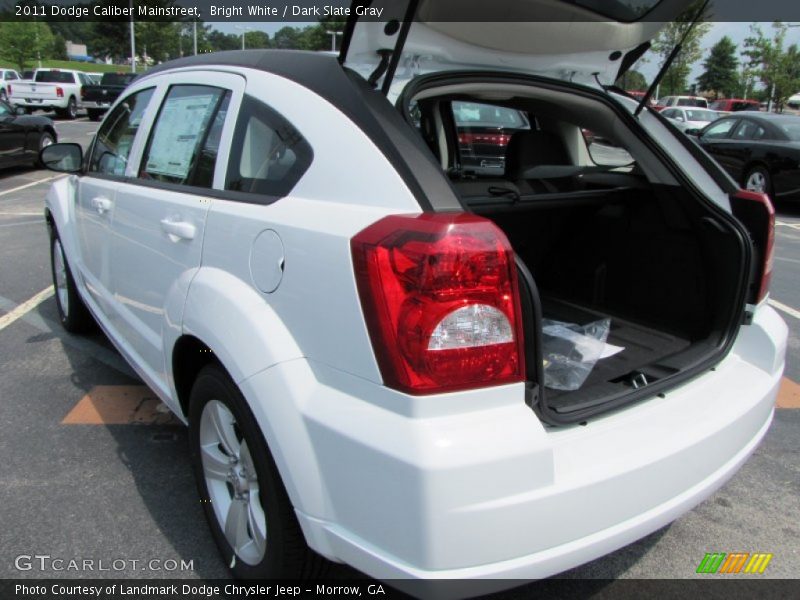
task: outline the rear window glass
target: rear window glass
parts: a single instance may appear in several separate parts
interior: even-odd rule
[[[702,110],[686,110],[687,119],[690,121],[697,121],[710,122],[716,119],[718,116],[715,112]]]
[[[706,108],[707,106],[707,100],[700,98],[679,98],[677,102],[677,106],[690,106]]]
[[[788,136],[790,140],[795,141],[800,141],[800,122],[795,123],[777,123],[778,127]]]
[[[477,103],[456,101],[452,103],[454,117],[457,127],[466,126],[493,127],[523,129],[528,129],[529,125],[524,115],[519,110],[497,106]]]
[[[45,83],[73,83],[75,82],[73,73],[60,71],[37,71],[35,77],[35,81]]]

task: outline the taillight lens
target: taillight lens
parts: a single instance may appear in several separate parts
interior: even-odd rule
[[[732,198],[732,207],[734,215],[743,223],[750,233],[761,259],[760,270],[760,281],[755,301],[757,303],[762,301],[768,294],[773,267],[775,235],[775,213],[773,205],[767,194],[746,190],[739,190]]]
[[[12,94],[12,86],[10,83],[7,87],[7,92],[9,96]]]
[[[505,236],[491,221],[465,213],[432,214],[388,216],[362,231],[351,240],[357,285],[372,343],[385,385],[414,394],[426,394],[520,381],[524,379],[524,352],[521,317],[513,250]]]
[[[63,88],[59,87],[56,87],[56,91],[57,97],[62,97],[64,96],[64,92]]]

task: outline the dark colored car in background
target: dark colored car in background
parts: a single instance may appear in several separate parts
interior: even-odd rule
[[[39,150],[57,141],[57,136],[52,119],[42,116],[32,116],[24,114],[24,109],[16,109],[4,101],[0,101],[0,167],[3,168],[23,164],[38,165],[39,159]]]
[[[515,109],[472,102],[452,101],[452,110],[458,137],[462,171],[484,176],[489,175],[503,176],[505,172],[505,163],[506,149],[511,137],[515,132],[530,129],[528,118],[524,113]]]
[[[688,130],[688,134],[697,136],[698,143],[721,164],[737,182],[747,189],[767,193],[773,200],[800,199],[800,116],[758,113],[748,111],[733,114],[718,120],[700,130]]]
[[[85,108],[90,119],[95,121],[99,120],[127,86],[138,76],[134,73],[126,73],[115,72],[111,73],[104,73],[99,84],[95,85],[84,85],[81,90],[81,104]]]

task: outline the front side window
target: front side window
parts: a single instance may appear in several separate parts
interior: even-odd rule
[[[261,196],[282,197],[289,193],[311,163],[313,156],[312,148],[295,127],[273,109],[249,96],[245,96],[237,120],[225,183],[225,190]]]
[[[107,175],[124,176],[132,145],[145,111],[154,92],[154,88],[149,88],[127,97],[124,101],[120,103],[106,119],[97,134],[89,162],[88,171]]]
[[[216,121],[221,101],[226,94],[225,90],[219,88],[199,85],[176,85],[171,87],[161,107],[152,130],[139,173],[140,178],[158,181],[164,183],[195,185],[191,178],[195,172],[210,129],[215,125],[221,131],[221,123]],[[206,187],[211,187],[207,177],[209,164],[206,159],[204,169]],[[214,151],[210,167],[210,172],[213,179],[213,168],[216,151]]]
[[[708,127],[708,128],[704,133],[702,137],[712,139],[719,139],[726,138],[736,122],[736,119],[724,119]]]

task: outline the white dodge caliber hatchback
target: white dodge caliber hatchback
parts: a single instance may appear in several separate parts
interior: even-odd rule
[[[79,331],[95,320],[151,389],[188,425],[198,487],[216,542],[237,577],[313,575],[326,557],[378,578],[542,578],[596,558],[662,527],[709,496],[743,464],[769,428],[786,350],[786,326],[766,302],[772,262],[774,212],[767,196],[742,190],[694,144],[657,113],[606,87],[642,53],[658,26],[625,14],[597,15],[574,2],[508,2],[520,23],[449,23],[438,14],[453,2],[387,3],[383,22],[350,21],[341,57],[290,51],[238,51],[185,58],[159,66],[135,81],[109,111],[89,149],[59,143],[42,151],[44,164],[73,174],[55,182],[45,200],[58,308],[66,330]],[[539,4],[559,24],[523,22]]]

